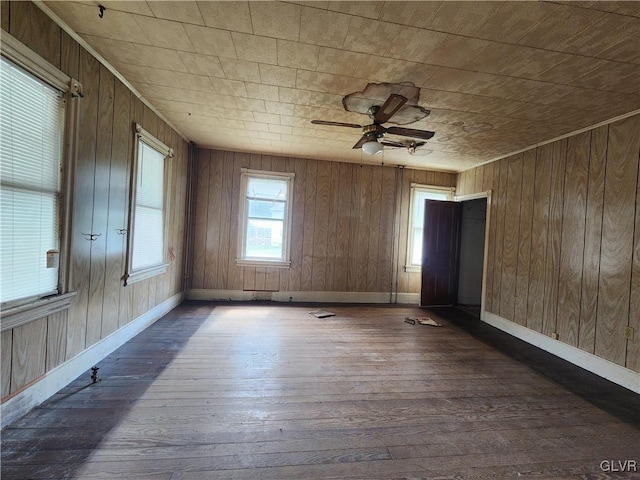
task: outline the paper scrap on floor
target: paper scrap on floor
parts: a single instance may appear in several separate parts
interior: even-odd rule
[[[322,310],[315,310],[307,312],[317,318],[325,318],[335,316],[335,313]]]
[[[416,321],[421,325],[426,325],[430,326],[441,327],[442,325],[429,317],[406,317],[407,320],[411,320]]]

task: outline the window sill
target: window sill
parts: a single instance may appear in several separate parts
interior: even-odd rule
[[[1,316],[1,326],[0,331],[3,332],[67,309],[70,307],[71,299],[76,295],[76,291],[63,294],[55,295],[37,300],[31,303],[10,308],[2,311]]]
[[[168,270],[169,264],[162,264],[157,266],[152,267],[125,275],[124,280],[124,286],[142,281],[164,273]]]
[[[278,260],[274,261],[270,260],[250,259],[236,259],[237,266],[256,267],[261,267],[284,268],[290,268],[291,262]]]
[[[404,271],[408,273],[420,273],[421,271],[421,267],[419,266],[409,265],[404,267]]]

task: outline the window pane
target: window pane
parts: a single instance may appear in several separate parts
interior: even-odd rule
[[[287,180],[281,179],[274,179],[255,177],[249,177],[247,187],[247,197],[285,201],[287,198]]]
[[[136,198],[136,205],[142,205],[158,208],[162,208],[163,202],[164,162],[164,155],[140,141],[141,148],[139,153],[138,166],[138,172]]]
[[[138,205],[135,212],[134,233],[132,267],[134,271],[140,269],[162,264],[164,260],[163,253],[163,211],[160,209],[155,209]]]
[[[413,247],[411,255],[411,265],[421,265],[422,249],[422,240],[423,228],[413,228]]]
[[[413,190],[412,203],[412,213],[410,229],[411,250],[409,253],[410,265],[417,266],[421,266],[424,214],[425,200],[448,200],[449,196],[449,192],[427,191],[417,188]]]
[[[249,219],[247,224],[245,256],[248,258],[260,258],[283,259],[283,245],[284,221],[272,220]]]
[[[2,57],[0,64],[0,174],[2,181],[0,192],[0,253],[1,263],[0,301],[5,302],[54,293],[58,286],[58,268],[46,268],[46,251],[59,248],[58,215],[58,199],[60,188],[61,155],[64,118],[64,106],[60,92],[22,70]]]
[[[276,202],[260,200],[248,200],[248,216],[251,218],[258,218],[269,219],[273,218],[283,220],[285,212],[285,202]]]

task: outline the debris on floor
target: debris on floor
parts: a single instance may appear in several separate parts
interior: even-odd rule
[[[406,317],[405,322],[408,323],[415,325],[416,322],[420,324],[421,325],[426,325],[430,326],[441,327],[442,325],[429,317]]]
[[[308,313],[316,317],[317,318],[325,318],[335,316],[336,314],[332,312],[321,310],[317,310],[309,311]]]

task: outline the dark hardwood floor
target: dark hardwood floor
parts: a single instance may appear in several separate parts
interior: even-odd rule
[[[439,327],[405,324],[405,316],[429,313],[415,308],[376,306],[322,306],[337,315],[320,320],[307,313],[313,307],[289,305],[219,305],[190,302],[182,305],[98,364],[100,381],[92,385],[89,371],[35,410],[2,432],[2,479],[151,479],[156,480],[251,479],[577,479],[640,478],[640,471],[614,462],[640,461],[640,397],[490,327],[459,310],[441,309],[431,315],[444,325]]]

